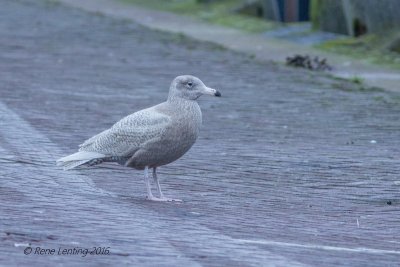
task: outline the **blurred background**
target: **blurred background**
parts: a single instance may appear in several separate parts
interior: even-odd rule
[[[314,47],[323,50],[347,55],[356,58],[361,58],[374,63],[389,65],[396,68],[400,68],[400,17],[397,13],[400,9],[400,1],[394,0],[265,0],[171,0],[167,1],[161,0],[122,0],[124,1],[166,11],[170,11],[198,18],[216,24],[231,27],[249,32],[263,34],[267,36],[279,38]]]

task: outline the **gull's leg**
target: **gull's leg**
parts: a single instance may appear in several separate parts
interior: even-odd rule
[[[156,167],[154,167],[153,170],[153,178],[156,184],[158,192],[160,198],[164,198],[164,196],[161,190],[161,189],[158,178],[156,171]]]
[[[144,180],[146,185],[147,193],[147,199],[152,200],[158,200],[158,198],[154,197],[151,191],[151,187],[148,173],[148,166],[146,166],[144,170]]]
[[[159,196],[159,200],[162,201],[175,201],[180,202],[183,200],[178,199],[174,199],[165,197],[162,192],[161,189],[159,182],[158,175],[157,177],[156,167],[154,167],[153,170],[153,178],[156,184]]]

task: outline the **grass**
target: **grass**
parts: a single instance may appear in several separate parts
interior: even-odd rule
[[[365,84],[363,78],[359,77],[360,76],[355,76],[348,78],[346,78],[335,76],[329,73],[326,73],[326,76],[335,81],[335,82],[332,83],[332,88],[339,89],[344,91],[355,92],[355,91],[362,92],[384,92],[385,90],[381,88],[373,86],[369,86]]]
[[[355,76],[349,79],[349,80],[354,83],[357,84],[361,84],[359,85],[363,84],[363,79],[361,77]]]
[[[237,7],[242,3],[242,0],[230,0],[216,1],[212,3],[205,4],[201,4],[194,0],[120,0],[125,2],[135,4],[154,9],[172,12],[200,19],[204,21],[223,26],[225,26],[249,32],[256,33],[264,32],[276,28],[278,23],[268,21],[258,18],[234,13],[232,10]]]
[[[328,41],[322,44],[316,46],[316,48],[326,51],[345,55],[371,63],[385,65],[391,67],[395,69],[400,69],[400,53],[393,52],[388,49],[387,45],[390,41],[395,35],[394,33],[385,33],[379,35],[369,34],[356,38],[351,37],[339,39]]]

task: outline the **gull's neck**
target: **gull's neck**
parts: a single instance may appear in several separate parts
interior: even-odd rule
[[[178,96],[169,95],[167,101],[168,103],[181,106],[183,105],[184,106],[190,105],[197,104],[197,101],[195,100],[186,99]]]
[[[192,114],[200,117],[200,122],[201,120],[201,110],[199,105],[196,100],[185,99],[180,97],[174,96],[176,97],[168,97],[166,103],[172,107],[176,110],[180,110],[179,113],[182,114]]]

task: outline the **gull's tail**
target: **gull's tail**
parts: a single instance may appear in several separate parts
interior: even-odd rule
[[[65,171],[66,170],[72,169],[87,163],[92,163],[93,161],[97,161],[101,162],[103,158],[107,157],[103,154],[95,152],[80,151],[78,152],[70,155],[59,159],[57,161],[57,165],[63,167]]]

